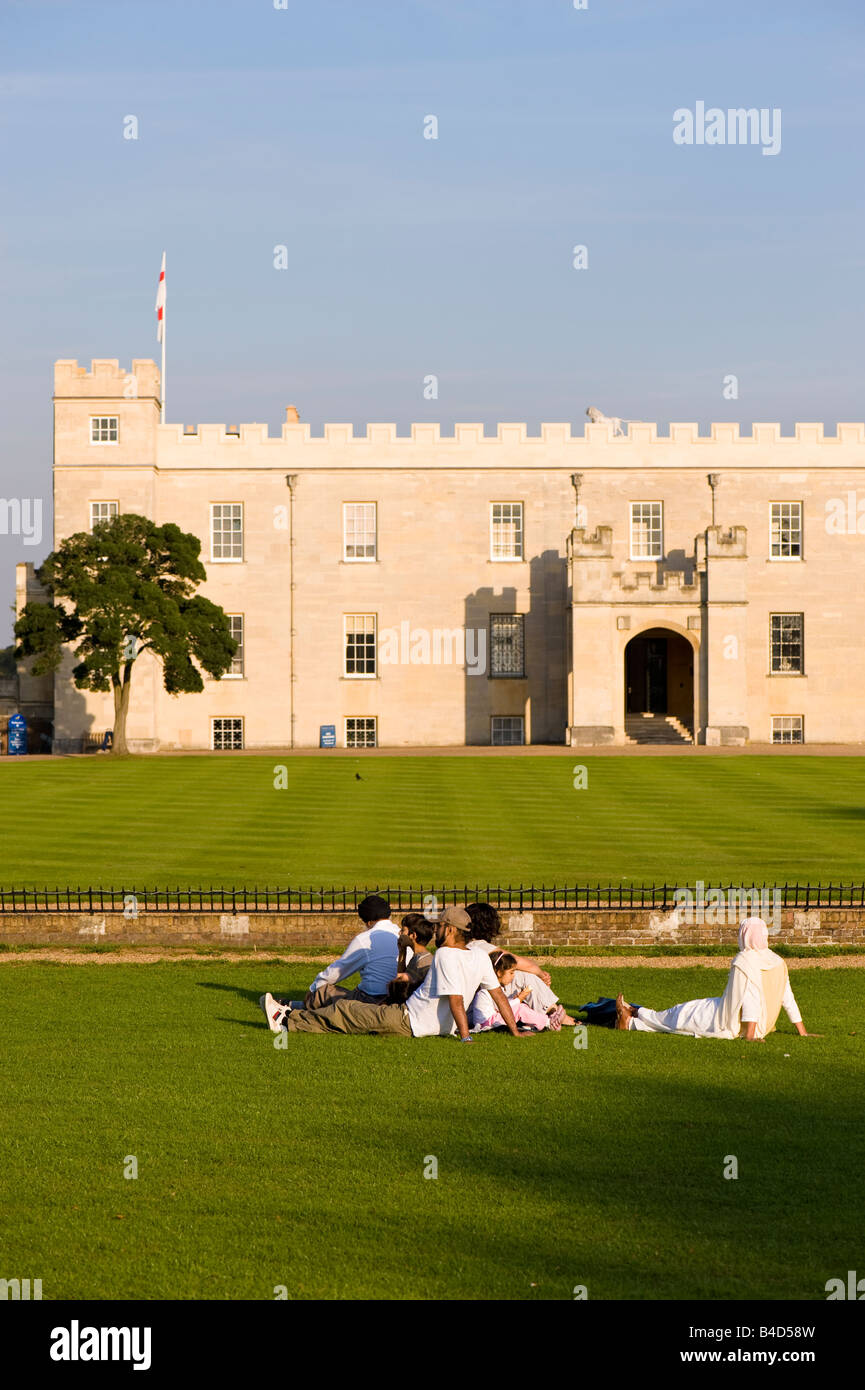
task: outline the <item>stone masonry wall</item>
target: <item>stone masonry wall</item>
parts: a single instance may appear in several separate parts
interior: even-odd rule
[[[266,913],[234,914],[147,911],[128,919],[121,913],[6,913],[0,916],[0,944],[13,945],[229,945],[261,949],[328,948],[338,955],[362,925],[354,913]],[[677,911],[585,909],[550,909],[521,913],[502,913],[505,928],[500,942],[525,955],[542,946],[630,946],[727,944],[735,948],[736,925],[688,924]],[[771,940],[791,945],[826,946],[865,946],[865,909],[848,906],[807,910],[782,909],[777,932],[773,929]]]

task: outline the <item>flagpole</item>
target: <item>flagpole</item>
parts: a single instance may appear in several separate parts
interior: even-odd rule
[[[166,359],[165,336],[166,304],[166,286],[165,277],[166,255],[163,250],[155,308],[157,316],[157,339],[162,347],[160,389],[160,423],[165,423],[165,367]]]
[[[165,373],[166,351],[165,339],[166,337],[166,314],[167,304],[164,302],[162,312],[162,340],[161,345],[162,349],[161,372],[161,405],[160,422],[165,424]]]

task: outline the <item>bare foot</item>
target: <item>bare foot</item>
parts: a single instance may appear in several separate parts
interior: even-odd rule
[[[624,1001],[623,994],[620,992],[616,999],[616,1013],[617,1017],[615,1026],[617,1030],[629,1030],[630,1026],[630,1020],[633,1012],[631,1006]]]

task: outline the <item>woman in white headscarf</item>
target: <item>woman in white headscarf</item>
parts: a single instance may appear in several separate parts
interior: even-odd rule
[[[692,1036],[731,1039],[762,1040],[773,1031],[782,1007],[801,1036],[808,1036],[790,984],[785,960],[768,948],[768,928],[762,918],[751,917],[744,920],[739,927],[739,952],[733,959],[725,991],[721,997],[692,1000],[660,1012],[628,1005],[620,994],[617,999],[617,1028],[623,1030],[687,1034]]]

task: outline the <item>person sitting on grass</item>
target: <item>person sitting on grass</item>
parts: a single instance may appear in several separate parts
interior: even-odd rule
[[[432,967],[419,986],[404,1003],[371,1003],[345,997],[319,1009],[299,1009],[277,1004],[270,995],[263,996],[261,1002],[271,1031],[354,1033],[389,1033],[407,1037],[458,1036],[462,1042],[472,1042],[467,1013],[479,988],[488,989],[509,1033],[518,1038],[536,1036],[531,1033],[520,1033],[507,1000],[486,954],[466,949],[472,920],[462,907],[449,907],[441,915],[434,929],[437,947]]]
[[[733,959],[725,991],[721,997],[692,1000],[660,1012],[627,1004],[620,993],[616,999],[617,1030],[688,1034],[696,1037],[756,1040],[762,1041],[774,1030],[782,1006],[800,1036],[816,1036],[807,1033],[791,988],[785,960],[768,948],[768,927],[763,919],[749,916],[739,927],[739,952]]]
[[[561,1029],[565,1010],[560,1004],[549,1014],[532,1009],[525,1001],[524,996],[528,994],[528,989],[515,993],[516,956],[504,951],[494,951],[489,958],[499,983],[504,991],[514,1017],[517,1023],[532,1027],[537,1031]],[[479,989],[473,1002],[470,1015],[473,1031],[484,1031],[505,1026],[504,1021],[487,989]]]
[[[398,940],[398,963],[396,976],[388,985],[387,999],[389,1003],[403,1003],[420,985],[433,964],[434,956],[428,948],[435,931],[434,925],[421,913],[411,912],[402,917],[400,934]]]
[[[551,976],[534,961],[517,956],[514,983],[523,1000],[531,1009],[548,1014],[554,1013],[560,1006],[559,997],[550,989]],[[498,910],[488,903],[473,903],[468,906],[467,910],[472,920],[472,933],[469,943],[470,949],[485,951],[488,955],[497,950],[495,940],[503,928]],[[576,1021],[562,1008],[561,1024],[575,1026]]]
[[[357,911],[366,928],[353,938],[340,958],[323,969],[312,982],[304,1000],[304,1007],[308,1009],[323,1008],[339,999],[349,999],[367,1002],[386,1002],[388,985],[397,971],[399,929],[390,919],[390,906],[381,896],[371,895],[362,899]],[[360,973],[360,984],[350,991],[337,983],[356,973]],[[274,1000],[274,1008],[284,1008],[284,1001]],[[273,996],[261,996],[260,1004],[264,1008],[264,1000]]]

